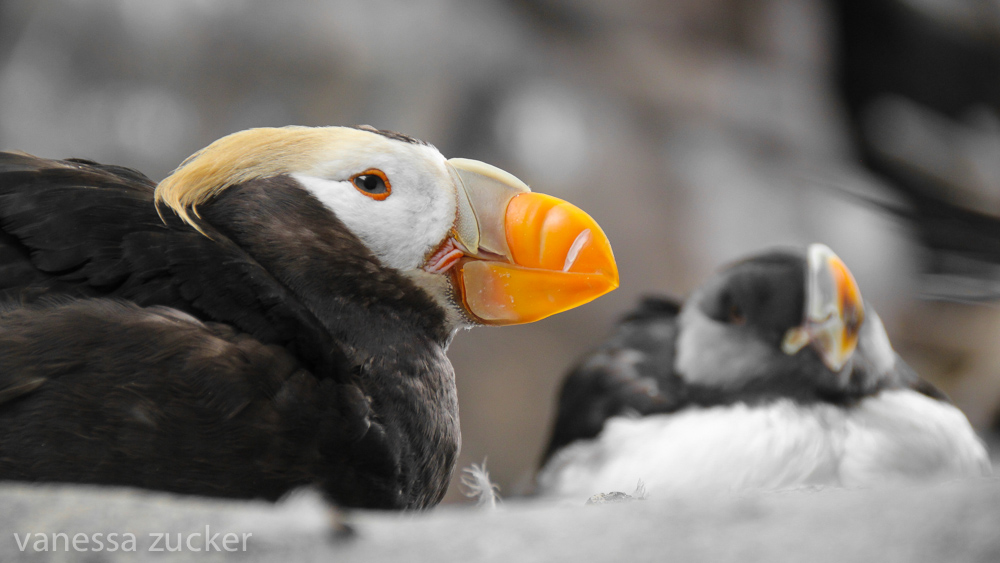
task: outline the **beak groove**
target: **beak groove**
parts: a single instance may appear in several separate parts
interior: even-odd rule
[[[570,271],[584,246],[591,240],[591,233],[590,229],[583,229],[572,243],[567,253],[562,270],[564,272]]]

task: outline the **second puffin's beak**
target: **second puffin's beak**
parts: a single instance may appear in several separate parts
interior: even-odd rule
[[[619,276],[609,241],[595,221],[579,208],[557,198],[532,192],[522,181],[502,170],[478,161],[457,158],[447,161],[458,190],[458,210],[453,236],[466,255],[453,271],[466,310],[479,322],[494,325],[515,324],[532,322],[586,303],[618,287]]]
[[[787,331],[782,346],[784,353],[791,355],[796,353],[807,344],[812,344],[827,367],[836,372],[840,371],[856,349],[860,329],[864,319],[864,307],[859,288],[853,276],[844,263],[830,248],[821,244],[814,244],[809,246],[805,302],[804,323]]]

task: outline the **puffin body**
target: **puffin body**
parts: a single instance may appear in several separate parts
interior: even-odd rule
[[[881,321],[870,305],[863,303],[853,277],[837,256],[823,245],[813,245],[806,251],[774,251],[734,264],[694,292],[683,305],[664,299],[648,299],[622,320],[606,344],[581,361],[563,383],[554,430],[538,479],[540,493],[585,498],[597,492],[632,489],[640,479],[651,494],[781,489],[808,486],[866,486],[895,481],[984,476],[991,472],[986,450],[962,413],[937,389],[920,379],[893,350]]]
[[[248,130],[225,137],[192,156],[158,186],[135,171],[81,160],[53,161],[19,153],[0,153],[0,479],[114,484],[213,496],[276,499],[295,486],[316,485],[342,505],[378,508],[420,508],[435,505],[446,491],[460,443],[454,372],[444,352],[457,329],[474,325],[528,322],[593,299],[617,285],[617,274],[606,238],[591,218],[567,203],[529,191],[517,178],[483,163],[442,157],[434,147],[399,134],[368,128],[289,128]],[[516,279],[521,271],[535,280],[536,292],[496,284],[496,270]],[[526,208],[543,223],[557,213],[563,221],[547,225],[522,218]],[[538,234],[552,231],[554,244],[537,245]],[[574,250],[577,260],[566,257],[583,232],[587,240]],[[545,292],[569,290],[557,304]],[[593,282],[581,290],[580,276]]]

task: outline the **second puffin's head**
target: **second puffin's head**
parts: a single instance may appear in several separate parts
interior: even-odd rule
[[[844,263],[825,245],[813,244],[804,252],[796,250],[773,251],[738,262],[726,268],[690,296],[681,313],[676,362],[677,370],[687,382],[718,388],[736,389],[748,386],[766,387],[769,381],[835,388],[846,384],[862,329],[882,329],[879,322],[864,324],[865,308],[856,282]]]
[[[157,187],[155,198],[197,229],[198,209],[230,187],[259,178],[289,176],[331,212],[384,266],[402,272],[464,321],[474,324],[510,324],[531,322],[582,304],[618,287],[618,273],[609,243],[597,223],[577,207],[550,196],[534,193],[516,177],[483,162],[446,158],[432,146],[400,134],[363,127],[286,127],[252,129],[226,136],[190,157]]]

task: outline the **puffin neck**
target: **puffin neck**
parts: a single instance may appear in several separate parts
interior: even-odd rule
[[[402,274],[381,265],[377,259],[343,224],[332,212],[289,177],[283,175],[254,180],[228,188],[207,205],[197,209],[203,220],[235,242],[296,295],[338,341],[345,345],[345,352],[359,363],[372,355],[383,354],[385,345],[415,339],[446,346],[449,336],[444,313],[431,297]]]
[[[749,378],[736,385],[726,388],[682,382],[684,396],[690,404],[705,407],[740,403],[751,404],[765,404],[784,399],[803,405],[824,403],[842,406],[852,406],[885,390],[908,387],[911,381],[873,377],[863,362],[854,361],[846,367],[847,373],[835,374],[826,369],[818,359],[797,365],[783,357],[784,365],[776,365],[774,370],[767,374]],[[811,354],[811,349],[801,352]]]

